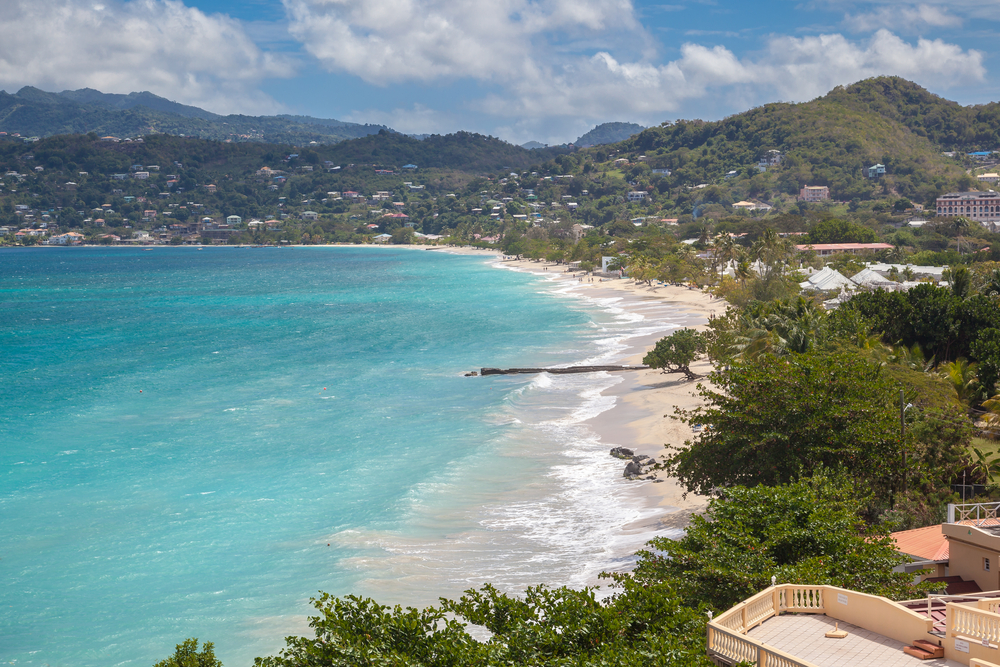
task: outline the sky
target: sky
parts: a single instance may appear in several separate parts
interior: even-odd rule
[[[532,140],[550,144],[570,142],[601,122],[624,121],[649,126],[682,118],[716,119],[773,101],[809,101],[838,86],[879,75],[899,75],[964,105],[1000,100],[1000,0],[954,0],[939,4],[837,0],[794,1],[664,0],[0,0],[0,88],[12,93],[27,85],[54,92],[87,87],[111,93],[148,92],[218,113],[268,114],[287,113],[386,125],[405,133],[479,132],[519,144]]]

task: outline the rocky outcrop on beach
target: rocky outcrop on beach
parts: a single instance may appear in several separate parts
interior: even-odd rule
[[[631,459],[635,455],[634,451],[628,448],[622,447],[615,447],[610,450],[610,455],[617,458],[622,459]]]
[[[640,479],[655,480],[655,475],[651,474],[656,464],[656,460],[652,457],[647,455],[632,455],[623,472],[623,477],[632,480]],[[615,448],[627,451],[632,451],[624,448]],[[615,455],[613,449],[611,455]]]

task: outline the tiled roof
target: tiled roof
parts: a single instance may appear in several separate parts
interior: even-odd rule
[[[949,544],[943,533],[940,524],[911,530],[895,532],[891,534],[896,543],[898,552],[924,560],[936,561],[949,560]]]

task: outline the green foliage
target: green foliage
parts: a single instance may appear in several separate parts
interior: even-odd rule
[[[820,475],[785,486],[739,486],[726,489],[724,497],[712,500],[704,516],[694,516],[683,538],[676,541],[665,538],[651,540],[652,550],[644,551],[634,574],[637,581],[665,581],[673,583],[688,604],[704,603],[722,611],[769,586],[772,575],[780,583],[831,585],[894,599],[907,599],[920,595],[912,584],[912,575],[892,572],[892,568],[909,560],[896,552],[894,542],[884,528],[864,524],[857,513],[863,508],[852,479]]]
[[[691,371],[689,367],[699,356],[705,352],[705,339],[700,333],[693,329],[684,328],[676,331],[670,335],[659,340],[652,351],[647,353],[641,362],[651,368],[662,369],[664,373],[682,373],[689,379],[695,379],[699,377]]]
[[[871,323],[873,331],[881,335],[884,341],[891,344],[901,343],[906,346],[919,345],[927,358],[934,358],[939,361],[952,360],[962,357],[977,359],[971,348],[973,341],[986,330],[1000,328],[1000,311],[991,297],[976,295],[965,298],[951,290],[928,284],[922,284],[904,293],[879,290],[858,294],[841,307],[845,310],[854,310]]]
[[[879,240],[878,235],[871,229],[850,221],[834,219],[828,219],[819,222],[810,229],[807,243],[812,244],[857,243],[873,243]]]
[[[458,600],[442,599],[440,606],[423,609],[387,607],[353,596],[337,598],[324,594],[312,601],[320,614],[309,620],[316,637],[288,637],[281,655],[255,659],[255,667],[304,667],[316,665],[348,665],[359,667],[417,666],[435,667],[532,665],[558,667],[570,665],[616,665],[620,667],[710,665],[704,654],[705,615],[681,605],[670,587],[662,582],[640,587],[625,577],[619,579],[620,590],[607,600],[598,601],[592,589],[529,587],[523,598],[504,594],[488,584],[479,590],[469,590]],[[487,641],[479,642],[466,632],[464,621],[485,627],[493,634]]]
[[[706,405],[689,411],[677,411],[686,423],[705,425],[704,429],[669,456],[666,467],[690,491],[706,495],[714,488],[735,485],[784,484],[823,468],[845,472],[882,497],[887,497],[894,486],[901,449],[897,414],[898,388],[882,374],[878,366],[847,352],[816,352],[787,356],[761,355],[749,361],[736,361],[709,374],[710,385],[699,385],[699,393]]]
[[[998,382],[1000,382],[1000,329],[992,328],[980,331],[970,347],[971,354],[978,360],[977,374],[979,382],[985,395],[991,397],[998,393]]]
[[[198,651],[198,638],[186,639],[182,644],[176,645],[174,654],[168,658],[155,664],[154,667],[222,667],[222,662],[217,659],[214,654],[214,646],[212,642],[204,642],[201,651]]]

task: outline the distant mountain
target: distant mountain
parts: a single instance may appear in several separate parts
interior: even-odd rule
[[[198,118],[204,120],[216,120],[221,116],[196,107],[180,104],[158,96],[146,91],[138,93],[134,92],[127,95],[115,94],[108,94],[92,89],[86,88],[73,91],[63,91],[57,95],[80,104],[104,106],[120,110],[129,109],[140,106],[156,111],[176,114],[188,118]]]
[[[616,122],[607,122],[599,125],[576,140],[575,145],[579,147],[587,147],[615,143],[622,141],[644,130],[643,126],[634,123]]]
[[[547,147],[547,145],[536,141],[530,141],[526,143],[521,145],[521,147],[530,150],[545,148]]]
[[[42,137],[63,134],[94,132],[122,138],[162,133],[225,141],[253,141],[299,145],[312,143],[333,143],[377,133],[381,130],[393,131],[384,125],[365,125],[336,120],[289,115],[268,116],[218,115],[196,107],[180,104],[147,92],[131,93],[127,95],[109,94],[90,89],[50,93],[31,87],[26,87],[12,95],[0,90],[0,131]]]

